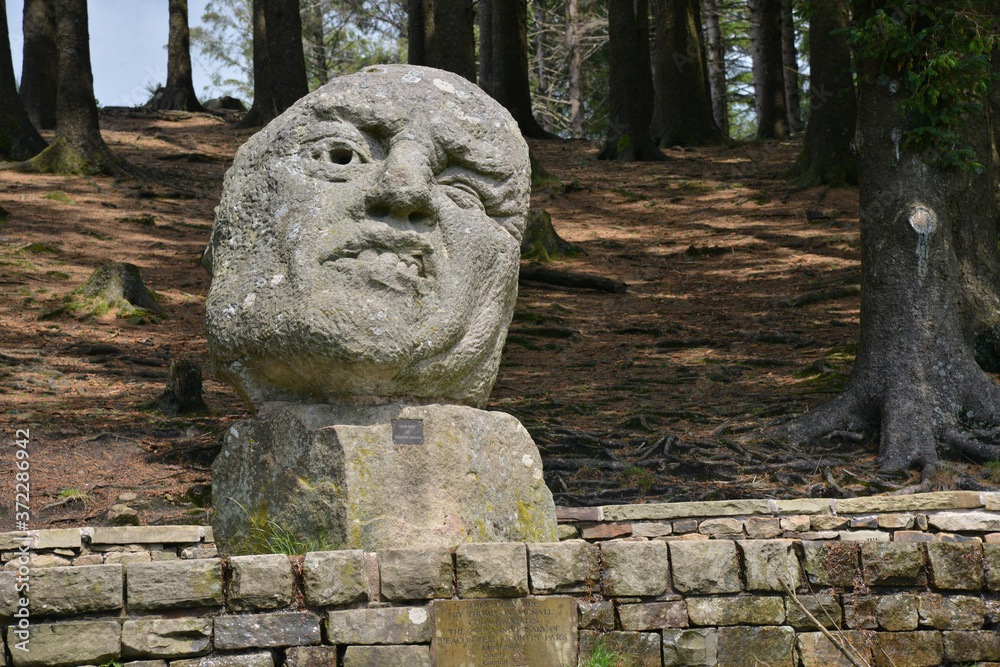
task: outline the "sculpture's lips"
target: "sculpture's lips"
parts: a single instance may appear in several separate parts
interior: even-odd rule
[[[320,263],[325,266],[332,266],[336,268],[348,268],[356,263],[375,269],[383,269],[390,272],[396,271],[412,278],[426,278],[434,274],[433,247],[416,232],[392,232],[365,233],[345,243],[331,253],[320,258]]]

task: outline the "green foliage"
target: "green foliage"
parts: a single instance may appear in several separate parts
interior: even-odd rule
[[[43,198],[51,200],[68,205],[72,205],[76,203],[71,197],[64,192],[59,190],[55,191],[51,191],[41,196]]]
[[[891,86],[899,79],[908,93],[895,108],[908,120],[899,148],[925,152],[930,161],[940,168],[957,168],[967,172],[982,170],[982,164],[962,136],[968,115],[981,113],[988,90],[994,84],[989,56],[998,44],[998,26],[993,11],[993,0],[951,0],[933,3],[916,0],[889,0],[852,33],[850,39],[859,57],[878,62],[880,74],[877,84]]]
[[[638,664],[634,656],[627,655],[614,648],[610,647],[602,637],[595,645],[591,653],[585,656],[581,656],[579,662],[579,667],[634,667]]]
[[[303,555],[309,552],[335,550],[340,549],[341,545],[331,542],[325,532],[315,537],[303,538],[297,535],[286,526],[280,524],[268,517],[264,510],[252,514],[248,513],[248,532],[243,549],[238,550],[240,554],[262,554],[279,553],[291,556]]]

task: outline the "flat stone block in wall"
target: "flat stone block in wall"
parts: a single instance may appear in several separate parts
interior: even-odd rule
[[[613,630],[615,626],[615,619],[613,603],[609,600],[600,600],[602,601],[590,602],[582,601],[578,602],[578,627],[581,629],[588,629],[608,631]]]
[[[870,595],[862,594],[844,594],[842,598],[844,613],[845,625],[850,628],[874,629],[878,627],[875,598]]]
[[[4,551],[17,549],[27,541],[34,540],[28,531],[12,531],[0,533],[0,550]]]
[[[686,599],[689,620],[692,625],[705,626],[761,625],[782,625],[785,621],[785,608],[783,598],[779,596],[742,595],[730,597],[694,597]]]
[[[579,638],[579,653],[582,658],[592,654],[601,641],[609,648],[629,656],[634,667],[658,667],[662,666],[661,655],[661,639],[658,633],[627,632],[617,631],[602,633],[589,630],[581,630]]]
[[[270,651],[233,655],[226,655],[171,661],[169,667],[274,667],[274,660]]]
[[[937,514],[929,515],[928,520],[929,525],[942,531],[953,532],[993,532],[1000,531],[1000,514],[983,512],[945,512]]]
[[[847,517],[840,516],[829,514],[820,514],[810,518],[811,527],[813,531],[830,531],[843,529],[849,522]]]
[[[302,567],[305,598],[310,605],[319,606],[329,606],[344,605],[369,599],[368,587],[363,550],[345,550],[339,551],[309,552],[304,558]]]
[[[820,632],[800,633],[796,636],[796,644],[800,657],[802,667],[852,667],[851,661]],[[835,638],[849,651],[857,658],[861,659],[864,664],[871,664],[871,650],[866,646],[864,638],[859,631],[844,631],[835,634]]]
[[[238,611],[264,610],[281,608],[290,605],[294,596],[294,574],[288,557],[282,554],[236,556],[228,558],[228,565],[231,573],[228,600],[228,605],[231,610]]]
[[[838,532],[838,537],[841,541],[852,542],[886,542],[890,541],[891,537],[890,533],[884,531],[874,530],[843,530]]]
[[[782,531],[778,517],[748,517],[744,523],[745,532],[750,539],[767,539],[776,537],[781,535]]]
[[[880,627],[885,630],[895,632],[916,630],[918,626],[917,596],[911,593],[884,594],[875,598],[876,616]]]
[[[432,624],[426,607],[398,607],[396,608],[377,608],[331,611],[327,613],[326,642],[333,644],[407,644],[429,642],[431,638]]]
[[[720,537],[725,536],[739,535],[743,534],[743,521],[739,519],[729,518],[717,518],[715,519],[706,519],[699,524],[698,532],[702,534],[716,536]]]
[[[978,590],[983,587],[985,570],[982,547],[978,544],[942,543],[937,542],[926,544],[932,585],[941,589],[966,590]]]
[[[893,536],[893,541],[904,542],[931,542],[935,541],[935,534],[918,531],[907,531],[901,530],[895,532]]]
[[[943,662],[944,656],[943,642],[941,633],[936,631],[919,631],[915,632],[877,632],[873,653],[875,667],[937,667]]]
[[[986,604],[984,600],[978,597],[968,596],[945,596],[938,594],[927,593],[918,596],[918,610],[920,624],[940,630],[977,630],[983,628],[986,612]]]
[[[839,596],[826,594],[799,595],[798,600],[810,613],[828,629],[843,627],[843,611],[840,603]],[[790,598],[785,598],[786,618],[785,623],[798,630],[807,629],[815,629],[813,622],[809,619],[798,605]]]
[[[624,604],[619,607],[619,616],[623,630],[638,631],[657,630],[667,628],[688,628],[688,618],[686,604],[681,600],[676,601],[643,603],[635,604]]]
[[[217,560],[180,560],[146,563],[131,563],[127,569],[127,600],[129,611],[166,609],[170,608],[212,606],[221,605],[223,601],[221,561]]]
[[[295,647],[286,649],[285,657],[285,667],[335,667],[337,664],[337,647],[333,646],[313,646],[311,647]]]
[[[836,500],[836,511],[840,514],[872,514],[949,509],[970,509],[980,507],[982,503],[977,492],[965,491],[951,491],[895,496],[873,496]]]
[[[779,523],[782,531],[795,533],[807,531],[810,529],[811,525],[810,516],[784,516],[780,518]]]
[[[407,548],[378,550],[381,596],[392,601],[449,598],[453,596],[453,564],[450,550],[446,547],[415,547]]]
[[[464,598],[512,597],[520,597],[528,595],[527,552],[525,543],[467,543],[458,546],[455,553],[456,573],[459,597]]]
[[[177,658],[204,655],[212,650],[212,620],[208,618],[186,618],[168,619],[155,618],[149,619],[126,620],[122,627],[122,658]]]
[[[993,661],[1000,660],[1000,633],[988,631],[951,631],[943,633],[944,650],[947,658],[954,662],[969,662],[987,660]]]
[[[682,593],[695,595],[739,592],[740,586],[736,547],[731,540],[712,540],[693,542],[670,542],[669,550],[673,586]]]
[[[17,581],[16,580],[17,576],[15,572],[12,571],[8,572],[0,572],[0,622],[11,618],[18,608],[18,601],[21,595],[16,590]]]
[[[892,514],[884,514],[877,517],[878,527],[885,529],[901,530],[913,528],[915,522],[915,518],[913,514],[908,514],[894,513]]]
[[[788,500],[783,500],[771,501],[776,507],[775,512],[783,514],[815,514],[830,513],[832,508],[830,499],[792,499]]]
[[[611,539],[628,536],[632,534],[632,524],[628,523],[604,523],[586,527],[582,529],[582,538],[590,540]]]
[[[982,546],[986,572],[986,584],[991,591],[1000,591],[1000,544],[986,544]]]
[[[695,628],[683,630],[665,629],[662,634],[662,641],[663,663],[665,667],[707,667],[717,665],[718,630],[712,628]]]
[[[125,566],[131,563],[143,563],[152,561],[151,554],[142,550],[141,552],[116,552],[106,553],[104,560],[105,564],[118,564]]]
[[[847,587],[852,586],[855,574],[859,566],[858,545],[854,543],[822,542],[803,541],[801,545],[803,552],[803,567],[810,582],[814,585]]]
[[[669,566],[667,544],[661,541],[620,541],[603,543],[600,546],[603,559],[603,568],[601,584],[602,592],[607,596],[656,596],[665,592],[669,584]]]
[[[292,646],[305,646],[319,644],[321,640],[320,617],[312,612],[279,612],[275,613],[217,617],[214,622],[214,645],[216,649],[229,650],[252,648],[270,648]]]
[[[25,652],[13,648],[18,641],[12,626],[6,629],[8,647],[11,647],[12,663],[15,667],[62,667],[85,664],[101,665],[121,657],[121,628],[117,620],[101,621],[83,621],[47,624],[31,624],[29,650]]]
[[[632,536],[652,538],[667,536],[673,534],[672,525],[668,522],[644,522],[632,524]]]
[[[346,650],[343,663],[343,667],[431,667],[430,646],[349,646]]]
[[[570,540],[558,543],[543,543],[527,545],[531,586],[533,594],[558,594],[592,592],[598,588],[600,580],[600,553],[598,547],[582,540]]]
[[[69,528],[67,529],[50,529],[46,530],[32,531],[33,541],[32,548],[37,549],[79,549],[82,545],[80,528]]]
[[[121,565],[94,565],[96,566],[46,568],[30,574],[30,610],[33,616],[79,614],[120,609],[123,604],[123,569]]]
[[[782,581],[794,590],[799,586],[800,574],[798,559],[793,551],[793,542],[789,540],[747,540],[738,542],[737,545],[743,555],[748,590],[783,591]]]
[[[923,572],[924,557],[921,545],[909,543],[890,542],[892,543],[866,543],[861,545],[861,559],[865,582],[870,585],[914,585],[920,583]]]
[[[176,543],[189,544],[201,543],[202,532],[199,526],[124,526],[122,527],[97,527],[93,529],[93,534],[90,541],[92,545],[158,544]]]
[[[149,660],[142,660],[130,661],[123,663],[123,667],[167,667],[167,664],[165,660],[157,659],[151,659]]]
[[[719,628],[718,653],[719,664],[728,667],[758,667],[763,664],[772,667],[793,667],[795,631],[791,628],[784,626],[774,627],[737,626]]]

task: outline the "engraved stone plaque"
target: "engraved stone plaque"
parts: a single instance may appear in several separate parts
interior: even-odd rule
[[[569,597],[533,598],[449,600],[433,601],[434,619],[433,653],[435,667],[548,667],[577,664],[577,604]]]
[[[419,445],[424,443],[423,424],[423,420],[417,419],[394,419],[392,422],[392,435],[394,444],[408,444]]]

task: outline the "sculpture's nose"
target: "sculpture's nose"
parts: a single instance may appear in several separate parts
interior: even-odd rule
[[[392,217],[418,224],[434,224],[436,215],[432,200],[432,191],[433,175],[426,152],[417,142],[405,141],[393,146],[385,162],[378,173],[373,187],[366,197],[366,207],[368,214],[374,217]]]

